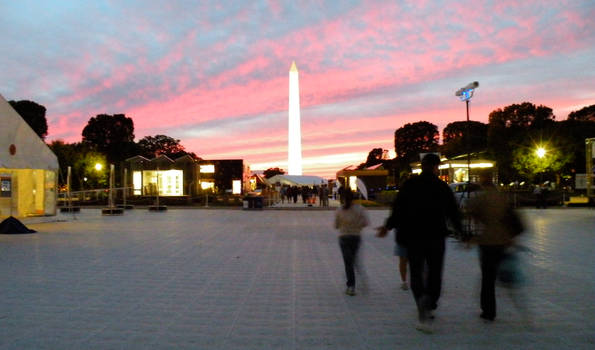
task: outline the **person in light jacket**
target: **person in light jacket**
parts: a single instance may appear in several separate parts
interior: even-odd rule
[[[355,296],[355,276],[354,265],[357,265],[357,257],[361,239],[361,232],[363,228],[369,225],[369,220],[366,211],[361,205],[353,203],[353,192],[349,190],[345,190],[344,201],[341,207],[336,210],[334,227],[339,230],[339,243],[343,258],[347,280],[346,284],[347,286],[345,293],[351,296]]]

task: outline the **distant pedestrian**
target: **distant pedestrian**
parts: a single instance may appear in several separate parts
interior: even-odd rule
[[[479,225],[479,233],[470,241],[479,245],[479,253],[481,272],[481,291],[480,296],[481,318],[488,321],[493,321],[496,316],[496,301],[495,286],[498,275],[504,273],[503,262],[508,264],[508,275],[502,278],[513,288],[519,281],[518,260],[515,254],[515,237],[522,233],[524,229],[524,225],[505,194],[499,192],[488,176],[482,176],[480,179],[482,187],[480,194],[471,200],[468,207],[469,214]],[[524,310],[524,316],[528,316],[524,303],[514,300],[518,307]]]
[[[369,221],[368,216],[365,210],[361,205],[353,203],[353,193],[350,191],[345,191],[345,200],[342,206],[336,210],[334,227],[340,231],[339,243],[343,258],[347,280],[346,284],[347,288],[345,292],[347,295],[354,296],[356,283],[355,278],[355,268],[357,264],[358,255],[361,239],[361,232],[363,228],[369,225]]]
[[[445,248],[445,239],[448,233],[447,222],[448,218],[455,229],[461,231],[462,227],[459,210],[452,192],[447,184],[438,178],[438,167],[440,160],[436,154],[427,154],[422,160],[422,173],[418,176],[412,177],[403,184],[392,206],[392,211],[384,226],[379,227],[377,236],[382,237],[386,236],[389,230],[393,228],[397,230],[396,241],[407,248],[410,272],[410,284],[417,307],[419,324],[415,327],[420,331],[428,333],[432,332],[431,323],[433,316],[432,311],[436,309],[441,292],[442,276]]]

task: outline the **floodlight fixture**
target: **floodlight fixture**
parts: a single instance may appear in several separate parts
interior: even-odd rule
[[[459,97],[461,101],[469,101],[473,96],[474,91],[479,85],[478,81],[474,81],[456,91],[455,96]]]

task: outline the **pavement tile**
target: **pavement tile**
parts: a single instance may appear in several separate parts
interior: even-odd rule
[[[120,217],[103,217],[98,210],[85,209],[73,219],[73,215],[58,215],[59,222],[36,223],[28,225],[41,232],[35,235],[0,235],[0,274],[3,278],[0,313],[0,349],[360,349],[501,349],[510,345],[525,349],[593,349],[595,342],[595,266],[587,263],[595,256],[594,209],[522,209],[528,230],[521,240],[530,250],[523,256],[529,282],[522,290],[527,301],[520,303],[532,310],[534,323],[530,328],[523,320],[523,309],[517,309],[509,289],[497,289],[498,317],[491,325],[479,320],[479,270],[476,250],[466,250],[455,241],[448,240],[442,293],[432,335],[422,334],[414,329],[416,312],[411,293],[400,290],[392,238],[376,239],[372,228],[381,224],[388,214],[388,210],[369,210],[372,226],[364,230],[361,258],[367,278],[368,292],[360,292],[361,275],[357,276],[357,297],[344,296],[345,277],[335,231],[332,227],[333,212],[325,210],[265,210],[258,212],[235,210],[171,210],[166,213],[151,213],[137,208]]]

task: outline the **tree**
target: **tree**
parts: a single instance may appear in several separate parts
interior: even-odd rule
[[[106,152],[110,159],[111,153],[123,144],[133,142],[134,138],[134,125],[132,119],[127,117],[123,114],[108,115],[106,114],[101,114],[90,119],[82,132],[82,139],[83,143],[87,143],[95,146],[99,152]]]
[[[108,175],[107,160],[104,154],[97,152],[90,144],[78,143],[68,144],[61,140],[54,140],[49,146],[58,159],[60,169],[58,178],[60,186],[65,186],[67,182],[68,167],[71,166],[71,190],[76,190],[96,188],[102,188],[106,186]],[[99,171],[94,167],[97,163],[101,164],[103,168]]]
[[[450,122],[443,130],[442,136],[443,140],[443,144],[440,148],[441,152],[448,157],[469,153],[477,152],[485,150],[487,147],[487,135],[488,125],[477,121],[470,121],[468,125],[466,121]],[[469,127],[469,133],[470,137],[469,142],[469,146],[467,143],[467,127]]]
[[[591,105],[580,109],[581,110],[571,112],[568,116],[568,120],[577,121],[588,121],[595,122],[595,105]]]
[[[146,136],[138,141],[139,150],[142,155],[148,158],[152,158],[161,155],[165,155],[173,159],[180,157],[187,154],[184,147],[180,144],[180,140],[164,135],[157,135],[153,136]]]
[[[41,139],[45,140],[45,138],[48,134],[48,127],[46,117],[46,109],[45,107],[34,102],[26,100],[16,101],[11,100],[9,103],[25,121],[36,133]]]
[[[276,175],[281,175],[285,174],[285,171],[277,167],[275,168],[270,168],[264,171],[263,174],[266,179],[270,178]]]
[[[555,117],[552,112],[552,109],[544,105],[536,106],[529,102],[524,102],[520,104],[514,104],[507,106],[502,109],[497,109],[489,114],[489,124],[491,125],[513,129],[540,128],[553,124]]]
[[[555,127],[555,117],[552,113],[552,109],[544,105],[536,106],[529,102],[524,102],[520,104],[513,104],[493,111],[489,114],[488,137],[488,149],[492,156],[496,161],[498,165],[498,174],[501,182],[508,182],[514,180],[518,174],[518,170],[513,167],[513,154],[516,149],[520,147],[524,147],[527,136],[530,131],[547,132]]]
[[[431,152],[435,152],[438,148],[439,133],[436,125],[430,123],[425,121],[421,121],[415,123],[407,124],[395,131],[395,149],[397,156],[400,160],[408,163],[419,160],[419,153]]]
[[[122,173],[121,169],[123,160],[138,154],[138,149],[137,145],[134,141],[134,125],[132,119],[127,117],[123,114],[108,115],[106,114],[101,114],[90,119],[82,132],[82,143],[93,150],[104,154],[106,158],[106,168],[110,164],[115,164],[115,182],[117,186],[121,181],[121,177]]]
[[[557,178],[560,172],[566,164],[570,163],[573,159],[574,153],[568,152],[567,147],[561,139],[556,142],[552,142],[543,145],[532,143],[526,143],[522,146],[518,147],[513,151],[512,158],[512,166],[518,171],[519,175],[526,177],[529,180],[534,182],[537,176],[546,173],[555,174]],[[545,153],[540,157],[537,151],[537,147],[544,147]],[[555,180],[559,181],[559,177]]]
[[[361,163],[358,167],[358,169],[362,169],[370,167],[379,164],[383,164],[387,157],[387,155],[388,151],[381,148],[375,148],[370,151],[368,155],[365,163]]]

